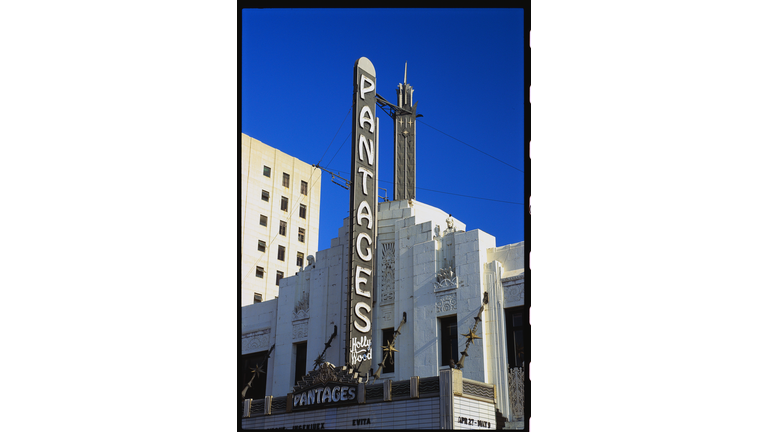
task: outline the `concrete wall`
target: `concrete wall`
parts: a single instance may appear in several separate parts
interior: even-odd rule
[[[489,304],[485,306],[475,332],[482,338],[469,345],[463,371],[464,378],[497,385],[499,390],[507,388],[505,326],[503,308],[507,306],[505,283],[522,283],[522,268],[512,268],[521,264],[522,243],[496,248],[494,237],[480,230],[464,231],[465,224],[453,220],[453,230],[447,230],[447,212],[412,200],[379,203],[373,314],[374,372],[382,358],[382,329],[399,327],[404,311],[408,319],[396,341],[395,372],[381,375],[381,379],[404,380],[414,376],[433,377],[448,366],[440,366],[439,319],[456,315],[459,333],[466,334],[474,326],[485,292],[489,292]],[[315,263],[306,267],[295,276],[287,277],[281,281],[278,299],[244,308],[243,331],[264,328],[271,321],[271,339],[277,348],[270,362],[268,394],[285,395],[293,388],[293,345],[298,342],[307,341],[307,371],[312,370],[315,358],[321,353],[336,325],[338,333],[324,359],[338,366],[345,363],[347,280],[347,223],[346,219],[337,238],[332,240],[330,248],[317,252]],[[452,276],[441,281],[436,275],[451,265]],[[464,351],[466,339],[459,335],[459,352]]]
[[[487,248],[487,262],[498,261],[503,266],[504,270],[503,278],[518,274],[524,267],[524,242],[520,242],[500,247]]]

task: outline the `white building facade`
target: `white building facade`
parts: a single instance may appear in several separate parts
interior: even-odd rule
[[[348,219],[329,248],[318,252],[293,276],[280,280],[278,299],[242,307],[242,353],[245,367],[240,380],[252,383],[245,396],[243,428],[294,426],[348,428],[458,428],[481,429],[496,428],[505,419],[507,427],[522,429],[524,404],[524,366],[528,315],[525,300],[524,242],[498,247],[493,236],[480,230],[466,231],[465,225],[440,209],[412,200],[378,202],[372,316],[373,369],[358,372],[356,397],[339,397],[339,407],[312,406],[314,414],[296,417],[306,404],[297,395],[310,383],[306,377],[331,364],[338,373],[347,360],[346,334],[348,322]],[[383,347],[395,336],[394,364],[386,363],[375,380],[371,377],[384,357]],[[403,410],[425,411],[422,417],[399,423],[392,423],[401,416],[393,403],[400,402]],[[271,399],[282,398],[272,411]],[[250,372],[262,365],[257,378]],[[462,363],[460,371],[450,365]],[[440,398],[430,402],[427,397]]]
[[[279,294],[279,279],[293,275],[306,264],[307,257],[315,253],[318,247],[321,180],[321,171],[302,161],[242,133],[241,184],[241,242],[242,248],[241,271],[241,305],[244,306],[274,298]]]

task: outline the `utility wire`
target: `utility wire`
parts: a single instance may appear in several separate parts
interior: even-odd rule
[[[431,128],[459,142],[469,147],[490,157],[522,173],[525,173],[520,169],[518,168],[483,151],[452,136],[436,128],[425,123],[421,120],[417,120],[422,124]]]
[[[451,192],[441,191],[435,190],[419,187],[414,188],[421,190],[452,195],[464,197],[498,202],[511,204],[524,205],[523,203],[507,201],[495,199],[474,196],[459,194]],[[329,171],[334,171],[337,173],[350,174],[349,172],[331,169],[327,167],[318,166]],[[380,179],[379,178],[378,182],[385,182],[389,184],[394,184],[394,182],[386,180]]]
[[[449,192],[433,190],[419,187],[415,187],[418,189],[433,192],[446,194],[453,195],[470,198],[485,200],[490,201],[494,201],[504,203],[523,205],[523,203],[513,202],[487,198],[471,196]],[[388,183],[393,183],[391,182],[385,181]],[[378,181],[384,181],[383,179]]]
[[[344,145],[346,142],[351,136],[351,132],[352,134],[351,130],[349,134],[339,147],[334,155],[328,163],[329,164],[330,164]],[[319,163],[318,164],[319,166]]]
[[[345,116],[344,120],[342,122],[333,138],[327,147],[324,153],[320,159],[317,164],[319,165],[322,160],[332,144],[341,128],[344,124],[350,112],[351,112],[352,106],[350,106],[350,108]],[[335,159],[335,154],[334,157]]]

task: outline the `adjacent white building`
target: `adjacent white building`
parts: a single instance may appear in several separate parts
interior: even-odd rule
[[[281,279],[277,299],[242,307],[242,382],[248,382],[256,365],[266,365],[245,395],[244,428],[316,425],[339,428],[440,427],[494,428],[501,417],[492,416],[494,409],[510,423],[505,426],[522,430],[524,391],[523,383],[524,351],[528,312],[524,306],[524,243],[496,247],[494,236],[477,229],[466,231],[466,225],[442,210],[414,200],[403,200],[378,203],[375,267],[373,278],[373,366],[382,362],[384,347],[404,320],[395,342],[394,365],[385,365],[378,379],[361,384],[355,400],[338,402],[345,406],[317,410],[309,417],[297,417],[290,407],[305,403],[297,396],[309,383],[301,378],[330,364],[339,367],[345,364],[348,287],[348,219],[328,248],[308,259],[296,275]],[[425,409],[441,419],[427,418],[409,423],[391,423],[406,410]],[[478,419],[457,412],[464,406],[490,414]],[[451,361],[457,364],[466,352],[459,378],[451,379]],[[425,387],[441,400],[431,405],[425,398]],[[371,401],[384,403],[391,414],[384,415]],[[396,409],[386,403],[399,400],[404,404]],[[370,371],[359,371],[360,376],[376,371],[377,365]],[[354,417],[364,408],[366,416]]]
[[[302,161],[265,144],[242,133],[241,230],[242,263],[241,306],[275,298],[279,293],[279,282],[281,278],[293,275],[305,265],[307,257],[315,253],[318,247],[321,180],[321,171]]]

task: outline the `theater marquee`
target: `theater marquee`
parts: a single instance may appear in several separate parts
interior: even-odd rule
[[[346,358],[347,364],[355,368],[363,375],[371,368],[372,353],[372,304],[377,200],[378,186],[378,119],[376,115],[376,76],[373,64],[364,56],[356,61],[354,70],[353,121],[350,202],[349,283],[347,349]]]

